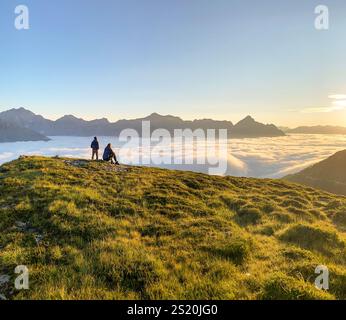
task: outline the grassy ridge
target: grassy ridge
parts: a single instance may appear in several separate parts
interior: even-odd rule
[[[135,167],[115,167],[105,163],[30,157],[3,165],[0,169],[0,274],[10,275],[12,282],[14,267],[22,263],[30,269],[30,291],[13,291],[9,283],[0,287],[0,293],[11,299],[253,299],[346,299],[346,198],[282,181],[210,176],[194,173]],[[319,291],[314,287],[315,267],[322,264],[330,268],[330,292]]]

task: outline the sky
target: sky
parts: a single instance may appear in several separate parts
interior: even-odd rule
[[[87,119],[107,117],[111,120],[142,117],[154,112],[177,115],[185,119],[208,118],[237,121],[249,114],[262,122],[286,126],[326,124],[346,126],[346,40],[346,1],[342,0],[176,0],[165,1],[159,0],[0,0],[0,111],[18,107],[24,107],[53,120],[69,113]],[[14,27],[15,7],[24,3],[29,9],[30,30],[18,30]],[[315,7],[321,3],[329,7],[329,30],[317,30],[314,25],[316,16]]]

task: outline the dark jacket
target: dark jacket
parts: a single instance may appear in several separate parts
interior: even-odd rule
[[[114,154],[113,150],[109,147],[107,146],[104,151],[103,158],[104,161],[109,161]]]
[[[99,142],[97,140],[93,140],[93,142],[91,144],[91,148],[94,150],[99,150]]]

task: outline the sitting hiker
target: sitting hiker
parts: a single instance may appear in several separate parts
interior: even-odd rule
[[[99,158],[98,152],[99,150],[99,143],[96,136],[95,138],[94,136],[94,139],[91,144],[92,154],[92,159],[93,161],[95,156],[96,156],[96,160],[100,159]]]
[[[111,161],[112,165],[113,164],[119,165],[119,164],[117,160],[116,156],[113,150],[112,149],[110,142],[105,149],[104,151],[103,158],[104,161]]]

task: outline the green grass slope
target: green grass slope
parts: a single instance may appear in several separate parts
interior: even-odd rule
[[[106,163],[32,157],[28,157],[3,165],[0,169],[0,275],[9,275],[10,281],[0,284],[0,294],[9,299],[346,299],[346,251],[345,247],[346,213],[346,198],[282,181],[209,176],[195,173],[136,167],[116,167]],[[13,291],[14,268],[18,265],[26,265],[30,272],[30,290]],[[315,268],[322,263],[330,269],[330,289],[327,293],[314,288]]]

